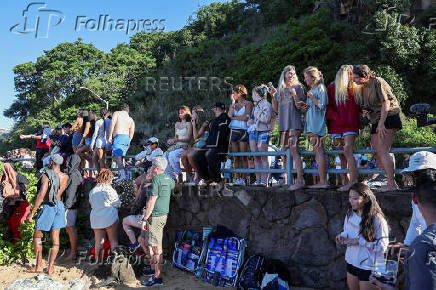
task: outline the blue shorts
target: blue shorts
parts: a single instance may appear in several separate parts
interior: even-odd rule
[[[84,135],[80,132],[77,132],[73,134],[72,145],[73,146],[79,146],[81,140],[83,136]]]
[[[336,134],[334,133],[335,134],[331,134],[331,138],[334,139],[339,138],[341,139],[348,135],[358,135],[358,133],[356,132],[348,131],[348,132]]]
[[[89,147],[91,145],[92,139],[90,138],[85,138],[85,145]]]
[[[65,218],[65,210],[64,205],[60,200],[55,204],[51,203],[47,203],[43,204],[43,208],[40,210],[36,219],[35,229],[38,230],[43,231],[58,230],[66,227]]]
[[[254,141],[258,143],[262,143],[269,144],[269,142],[271,135],[269,132],[269,131],[254,131],[249,133],[249,141]]]
[[[114,138],[113,142],[112,155],[115,156],[126,156],[128,150],[130,145],[130,139],[129,135],[123,134],[119,134]]]

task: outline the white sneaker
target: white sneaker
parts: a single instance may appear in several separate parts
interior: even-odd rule
[[[238,185],[239,186],[240,185],[244,185],[244,181],[240,178],[238,178],[238,180],[237,178],[233,184],[234,185]]]
[[[245,179],[241,178],[240,180],[240,184],[241,186],[245,186],[246,184]]]

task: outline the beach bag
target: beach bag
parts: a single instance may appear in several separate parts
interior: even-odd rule
[[[291,280],[290,274],[285,264],[279,260],[275,259],[269,259],[265,261],[264,269],[265,273],[261,285],[261,290],[289,290],[289,284]]]
[[[176,236],[175,249],[173,253],[172,262],[173,266],[193,273],[197,271],[203,252],[203,237],[202,233],[196,232],[189,230],[176,230]]]
[[[260,290],[261,284],[262,283],[265,259],[264,257],[257,255],[253,255],[247,260],[242,268],[238,285],[238,290]]]
[[[111,256],[111,249],[109,240],[107,239],[104,244],[103,247],[103,258],[104,260]],[[89,255],[95,258],[96,258],[95,251],[95,246],[93,246],[91,251]]]
[[[124,252],[118,248],[115,248],[113,255],[113,261],[111,265],[111,269],[112,277],[115,277],[120,283],[128,285],[135,285],[137,281],[132,265],[129,261],[129,255]]]
[[[211,237],[208,243],[208,250],[206,260],[206,267],[203,276],[203,281],[209,282],[215,286],[228,287],[235,287],[238,279],[238,274],[243,262],[246,245],[245,239],[239,239],[236,237],[219,238]]]

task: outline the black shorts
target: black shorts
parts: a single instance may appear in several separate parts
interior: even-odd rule
[[[248,142],[249,138],[249,135],[247,131],[243,129],[231,129],[230,140],[233,142]]]
[[[401,119],[399,114],[394,114],[396,115],[388,116],[386,119],[384,124],[386,129],[396,129],[401,130],[402,128],[402,124]],[[375,134],[377,133],[376,128],[377,130],[378,123],[374,124],[372,124],[371,133],[371,134]]]
[[[364,270],[356,267],[352,265],[347,263],[346,267],[346,271],[352,275],[358,277],[358,280],[361,281],[369,281],[369,278],[372,272],[371,270]]]

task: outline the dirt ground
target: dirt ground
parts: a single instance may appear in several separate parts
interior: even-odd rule
[[[196,278],[191,274],[171,267],[170,262],[163,266],[162,273],[162,277],[164,282],[164,286],[154,287],[152,289],[190,290],[203,289],[219,289],[219,287],[215,287]],[[89,285],[98,283],[101,281],[91,273],[89,264],[75,265],[61,265],[57,264],[55,267],[55,272],[52,276],[52,279],[64,283],[76,279],[83,279],[87,281]],[[17,264],[5,266],[0,266],[0,289],[4,289],[8,284],[16,280],[21,279],[28,278],[36,276],[36,274],[26,273],[25,270],[29,268],[29,265]],[[144,287],[140,285],[140,281],[139,279],[135,285],[121,285],[114,287],[103,287],[98,289],[144,289]],[[35,260],[31,260],[29,264],[33,265],[35,264]],[[44,265],[47,266],[47,261],[44,259]],[[230,290],[234,288],[226,288]]]

